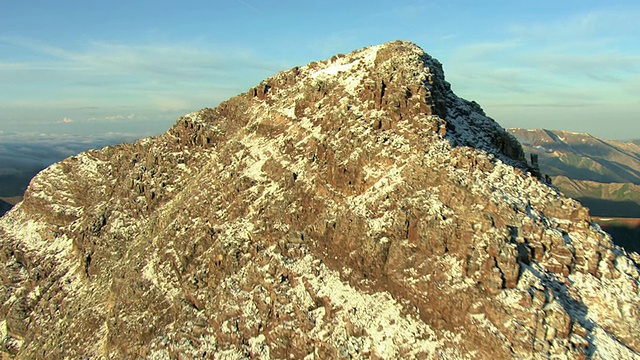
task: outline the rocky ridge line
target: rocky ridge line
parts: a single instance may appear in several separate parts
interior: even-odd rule
[[[409,42],[392,42],[282,72],[213,109],[206,109],[181,117],[167,133],[131,144],[86,152],[49,167],[33,179],[23,201],[0,220],[1,245],[0,332],[5,353],[18,358],[173,358],[180,354],[187,357],[274,358],[528,358],[558,356],[568,358],[638,358],[640,320],[637,264],[590,220],[587,210],[530,174],[519,143],[483,113],[478,105],[454,96],[438,62]]]

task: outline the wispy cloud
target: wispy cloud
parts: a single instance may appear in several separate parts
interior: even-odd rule
[[[253,5],[252,5],[245,1],[241,0],[235,0],[239,3],[245,7],[251,10],[256,12],[260,12],[260,10],[256,7]]]
[[[520,42],[515,39],[511,39],[498,42],[484,42],[467,44],[460,47],[456,52],[458,61],[464,60],[465,61],[494,61],[504,56],[504,53],[508,51],[511,52],[519,46]]]
[[[271,71],[280,70],[282,64],[266,61],[256,54],[247,49],[238,48],[234,49],[195,43],[191,44],[179,43],[160,44],[152,45],[112,43],[95,41],[86,43],[83,49],[69,50],[41,42],[35,39],[19,37],[0,36],[0,42],[29,50],[35,53],[51,57],[45,62],[21,62],[0,63],[0,69],[36,69],[40,68],[64,70],[74,69],[79,70],[101,71],[109,74],[120,73],[125,74],[144,73],[156,76],[181,77],[200,77],[208,75],[223,75],[231,69],[254,69]]]
[[[59,58],[70,58],[74,56],[74,53],[44,42],[39,41],[36,39],[20,36],[12,36],[0,35],[0,43],[11,45],[38,53]]]
[[[502,41],[470,43],[459,46],[452,57],[449,68],[455,67],[453,81],[463,85],[463,91],[473,91],[471,95],[486,103],[500,104],[507,107],[525,104],[518,93],[527,94],[528,106],[559,104],[556,106],[583,106],[588,104],[609,102],[613,100],[631,102],[630,92],[625,89],[634,89],[632,82],[640,76],[640,53],[637,46],[627,46],[630,41],[636,42],[635,36],[640,28],[636,20],[640,13],[612,11],[593,11],[528,23],[508,24]]]
[[[135,114],[129,114],[127,115],[110,115],[106,116],[103,118],[102,119],[106,121],[122,121],[131,120],[135,118],[136,117]]]
[[[526,39],[534,41],[567,41],[574,43],[578,40],[611,39],[627,36],[640,28],[640,25],[637,20],[640,12],[631,10],[596,10],[574,14],[560,18],[553,18],[547,21],[532,22],[526,23],[513,23],[507,28],[512,34],[522,39]]]
[[[109,123],[126,119],[112,116],[127,116],[133,113],[145,113],[147,118],[163,113],[167,116],[193,111],[203,107],[211,106],[247,89],[266,77],[287,67],[284,63],[266,60],[261,55],[244,48],[206,44],[197,39],[191,42],[154,44],[132,44],[91,41],[73,49],[56,46],[31,38],[0,36],[0,43],[29,54],[24,62],[14,60],[4,61],[0,55],[0,93],[4,94],[0,99],[0,124],[10,121],[5,118],[20,118],[27,114],[32,117],[36,112],[43,114],[41,122],[67,124],[75,127],[87,121]],[[58,111],[56,115],[68,120],[51,121],[52,115],[46,115],[47,109]],[[141,122],[144,117],[138,117],[136,121]]]
[[[640,54],[603,53],[579,54],[574,54],[546,51],[542,51],[535,54],[529,54],[526,59],[522,59],[522,64],[529,64],[533,67],[546,70],[558,74],[577,74],[586,76],[598,81],[624,81],[625,74],[640,73]]]

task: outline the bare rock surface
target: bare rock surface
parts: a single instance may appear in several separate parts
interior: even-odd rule
[[[2,351],[10,357],[25,359],[50,358],[147,359],[252,358],[271,359],[390,358],[503,359],[511,358],[640,359],[640,299],[637,254],[629,256],[592,222],[586,209],[531,174],[519,143],[483,112],[478,104],[458,98],[445,80],[441,64],[410,42],[391,42],[282,72],[214,108],[183,115],[165,134],[126,145],[85,152],[48,167],[33,179],[22,201],[0,220],[0,333]]]

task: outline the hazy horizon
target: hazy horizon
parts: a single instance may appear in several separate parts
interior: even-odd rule
[[[68,1],[52,3],[18,2],[6,3],[0,18],[0,132],[54,137],[63,134],[90,137],[119,132],[144,136],[162,133],[182,114],[217,105],[223,100],[245,91],[276,72],[341,53],[397,39],[413,41],[443,63],[447,79],[458,96],[475,101],[503,127],[539,128],[584,132],[610,140],[640,139],[637,117],[640,112],[640,25],[636,20],[640,14],[640,4],[626,0],[605,4],[595,1],[581,1],[520,3],[497,1],[486,4],[469,1],[331,2],[313,4],[284,1],[272,4],[248,0],[238,0],[220,4],[153,2],[80,3]]]

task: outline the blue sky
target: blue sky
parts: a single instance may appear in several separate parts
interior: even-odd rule
[[[612,139],[640,138],[640,14],[638,1],[442,1],[266,1],[248,0],[208,1],[34,1],[4,1],[0,15],[0,135],[53,137],[57,136],[148,135],[163,133],[181,114],[208,107],[246,90],[278,71],[367,46],[398,39],[413,41],[444,64],[445,73],[456,94],[479,103],[489,115],[505,127],[549,128],[586,132]]]

